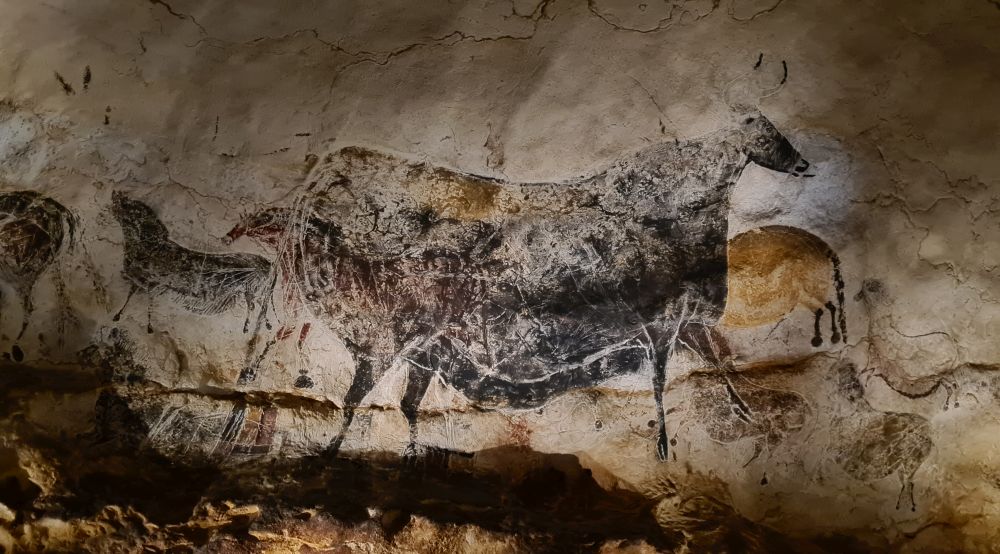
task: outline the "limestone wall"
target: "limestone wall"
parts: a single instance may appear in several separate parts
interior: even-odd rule
[[[140,548],[277,551],[324,547],[374,551],[642,550],[679,551],[993,551],[998,539],[997,344],[1000,174],[999,10],[995,1],[796,2],[776,0],[369,2],[7,2],[0,17],[0,351],[0,504],[0,544],[11,550]]]

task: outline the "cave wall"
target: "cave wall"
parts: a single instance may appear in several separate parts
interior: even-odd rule
[[[997,541],[997,326],[998,188],[1000,6],[994,1],[790,2],[771,0],[377,2],[4,2],[0,28],[0,241],[2,385],[0,546],[12,550],[154,547],[295,549],[364,544],[383,550],[614,550],[988,551]],[[665,359],[662,436],[654,382]]]

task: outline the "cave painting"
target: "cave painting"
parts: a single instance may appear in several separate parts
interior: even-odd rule
[[[123,273],[131,287],[124,303],[113,319],[117,322],[136,291],[141,291],[152,297],[164,295],[189,311],[199,314],[216,314],[228,310],[242,297],[246,305],[247,313],[243,330],[247,332],[256,304],[260,302],[259,326],[267,307],[266,300],[273,280],[270,262],[260,256],[242,253],[204,253],[186,248],[169,239],[168,231],[150,207],[119,192],[114,192],[112,210],[122,229],[125,246]],[[147,331],[152,332],[151,322],[147,323]]]
[[[270,451],[275,431],[275,425],[278,411],[276,407],[247,405],[242,403],[237,403],[227,419],[215,452],[223,457],[235,454],[256,455],[266,454]]]
[[[249,236],[275,249],[286,286],[292,286],[303,303],[341,338],[355,360],[355,374],[345,397],[343,426],[329,448],[337,451],[361,400],[394,363],[405,366],[408,383],[400,405],[410,425],[410,452],[416,448],[418,406],[435,374],[483,408],[533,408],[562,393],[651,366],[657,423],[656,456],[667,459],[668,445],[662,397],[666,381],[666,367],[679,334],[716,324],[724,311],[727,283],[727,219],[731,192],[745,167],[752,163],[777,172],[801,174],[809,165],[768,120],[754,109],[738,109],[733,126],[704,138],[653,145],[627,156],[596,174],[554,183],[515,183],[446,169],[363,148],[345,148],[329,156],[313,170],[307,192],[293,207],[268,209],[244,218],[228,237]]]
[[[834,460],[846,473],[859,480],[872,481],[896,474],[900,483],[900,489],[896,504],[898,510],[904,497],[908,493],[912,512],[916,510],[913,476],[929,455],[933,446],[929,421],[917,414],[894,412],[884,412],[874,409],[865,398],[865,392],[853,364],[846,363],[838,367],[835,376],[838,390],[847,402],[842,402],[834,416],[832,426],[837,442],[834,448]]]
[[[779,445],[806,426],[812,411],[805,399],[794,391],[778,389],[758,383],[752,378],[742,374],[723,375],[716,372],[700,372],[690,375],[687,379],[692,389],[681,424],[691,424],[702,428],[712,440],[721,444],[731,444],[747,439],[752,439],[754,451],[742,465],[747,466],[765,452],[770,453]],[[734,394],[743,401],[739,404],[729,403]]]
[[[51,198],[32,191],[0,192],[0,279],[11,288],[21,304],[22,320],[20,330],[15,340],[20,340],[26,331],[34,306],[32,295],[33,289],[38,279],[56,261],[67,235],[71,246],[74,240],[77,219],[69,210]],[[13,359],[18,362],[23,359],[23,352],[16,343],[12,349]]]
[[[815,316],[812,345],[817,348],[823,344],[821,324],[825,309],[830,314],[830,341],[835,344],[847,338],[846,319],[844,311],[844,285],[838,256],[823,240],[805,230],[786,226],[768,226],[742,233],[730,239],[728,257],[729,284],[725,312],[720,323],[734,327],[750,327],[776,322],[799,306],[809,309]]]

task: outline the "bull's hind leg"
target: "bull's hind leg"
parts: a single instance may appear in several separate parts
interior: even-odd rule
[[[818,347],[823,344],[823,340],[821,330],[821,320],[824,312],[822,308],[819,308],[814,311],[814,335],[811,341],[812,347]]]
[[[431,379],[434,375],[430,370],[415,367],[411,364],[409,369],[406,373],[406,391],[403,395],[403,399],[399,403],[399,407],[406,419],[410,432],[410,443],[406,446],[405,456],[415,456],[417,451],[417,419],[420,409],[420,402],[427,393],[427,388],[431,383]]]
[[[113,315],[112,321],[116,322],[120,320],[121,316],[135,292],[137,287],[135,285],[131,285],[125,301],[122,306],[114,316]]]
[[[409,430],[409,442],[403,456],[411,459],[417,455],[418,433],[417,423],[420,403],[425,395],[434,374],[430,370],[416,367],[411,363],[407,375],[406,389],[400,403],[401,410],[407,421]]]
[[[841,339],[841,335],[837,323],[837,307],[831,302],[826,302],[825,306],[829,312],[831,317],[831,342],[835,344],[839,343]]]
[[[374,361],[368,354],[367,350],[350,341],[346,343],[353,356],[355,363],[355,372],[350,386],[343,400],[343,418],[340,429],[327,448],[327,453],[335,456],[338,452],[354,418],[356,410],[364,398],[374,387],[376,380]]]

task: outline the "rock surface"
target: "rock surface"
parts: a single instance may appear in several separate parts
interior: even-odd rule
[[[998,367],[1000,205],[999,6],[993,0],[883,2],[748,0],[381,2],[5,2],[0,27],[0,347],[0,546],[9,551],[294,551],[903,552],[994,551],[1000,538]]]

